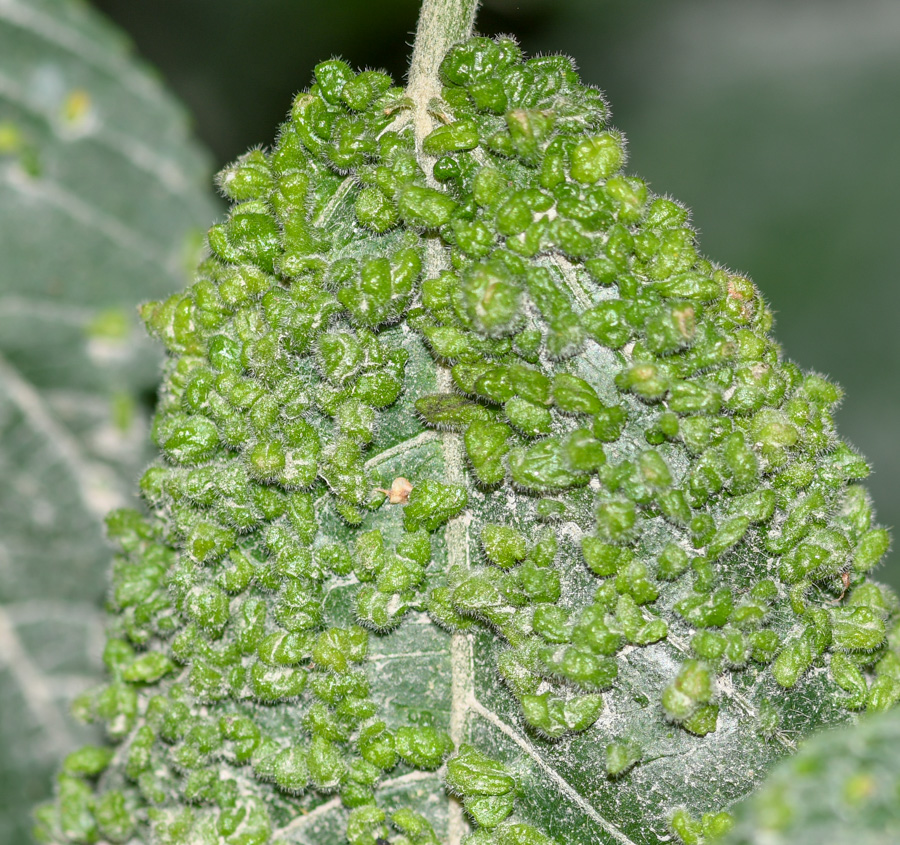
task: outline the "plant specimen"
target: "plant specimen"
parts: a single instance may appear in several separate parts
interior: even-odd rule
[[[336,60],[320,63],[270,150],[255,149],[224,170],[218,184],[233,204],[226,220],[208,231],[209,252],[189,289],[141,309],[148,328],[169,352],[152,436],[161,453],[139,482],[149,512],[115,511],[106,522],[119,551],[113,566],[107,684],[78,700],[79,715],[104,724],[113,747],[87,746],[65,759],[56,802],[41,811],[39,826],[47,842],[262,843],[618,843],[698,842],[728,829],[730,807],[816,727],[852,722],[856,710],[885,711],[900,699],[896,597],[867,576],[889,547],[860,484],[869,467],[833,430],[837,387],[786,362],[769,334],[773,318],[752,282],[700,255],[686,209],[626,172],[624,138],[610,126],[608,107],[561,56],[525,59],[512,39],[471,38],[475,2],[425,0],[407,87]]]

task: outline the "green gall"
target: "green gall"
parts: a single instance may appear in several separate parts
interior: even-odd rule
[[[668,487],[672,482],[672,475],[663,457],[657,451],[649,450],[640,454],[637,461],[638,468],[643,480],[648,486],[658,488]]]
[[[662,693],[662,705],[667,717],[673,722],[698,735],[704,735],[716,729],[716,711],[713,701],[715,694],[715,682],[706,664],[695,660],[686,660],[673,682]]]
[[[755,661],[762,664],[766,664],[771,662],[780,648],[782,643],[777,633],[772,630],[763,630],[752,633],[750,636],[751,658]]]
[[[869,690],[866,702],[866,710],[870,713],[884,712],[894,707],[900,700],[900,679],[886,675],[882,675],[874,680]]]
[[[626,499],[621,499],[602,503],[597,510],[597,532],[599,537],[614,543],[623,543],[630,539],[633,534],[637,520],[637,513],[634,503]]]
[[[600,180],[609,178],[617,171],[623,162],[624,156],[620,139],[608,132],[596,136],[585,138],[577,142],[571,153],[570,164],[572,178],[582,183],[593,184]]]
[[[400,215],[407,225],[427,229],[433,229],[441,226],[448,222],[457,205],[455,201],[441,192],[429,188],[414,186],[409,186],[398,197],[398,209]]]
[[[665,580],[674,580],[687,571],[690,562],[690,558],[687,552],[674,543],[668,543],[664,548],[660,554],[657,561],[657,573],[659,577]]]
[[[400,727],[395,732],[395,744],[398,755],[409,765],[419,769],[432,770],[437,769],[452,749],[453,745],[448,735],[431,727]]]
[[[499,69],[509,62],[509,58],[505,56],[499,44],[486,38],[472,38],[465,42],[455,45],[447,54],[441,63],[440,74],[444,81],[461,86],[466,86],[478,80],[492,77]]]
[[[547,641],[555,643],[564,643],[568,641],[570,636],[568,615],[564,610],[553,605],[541,604],[536,607],[532,620],[532,627],[534,631]]]
[[[631,367],[616,376],[616,384],[620,389],[630,391],[646,401],[651,402],[660,400],[667,394],[670,384],[669,377],[662,365],[650,363],[642,363]]]
[[[609,408],[602,409],[595,415],[593,425],[593,434],[602,442],[614,442],[619,439],[627,421],[627,412],[620,404]]]
[[[658,587],[650,576],[646,565],[638,561],[633,561],[626,566],[620,568],[616,580],[616,590],[621,594],[629,594],[638,606],[655,601],[659,594]]]
[[[360,192],[356,199],[354,207],[357,218],[361,224],[380,234],[392,228],[398,222],[399,216],[395,204],[378,187],[367,187]]]
[[[844,700],[846,706],[851,709],[859,709],[865,705],[868,689],[865,679],[861,671],[849,657],[840,652],[835,652],[831,657],[829,669],[832,679],[839,688],[849,694]]]
[[[512,431],[505,424],[476,421],[466,429],[464,441],[467,454],[478,480],[482,485],[489,486],[499,484],[505,476],[506,472],[503,460],[510,448],[509,439]]]
[[[459,513],[467,504],[468,496],[464,488],[454,485],[445,484],[427,479],[413,486],[404,511],[404,524],[408,531],[414,531],[421,527],[428,531],[435,531],[439,526]]]
[[[601,468],[606,462],[606,455],[601,443],[593,437],[591,431],[587,429],[577,429],[569,434],[564,441],[565,450],[569,465],[572,470],[582,472],[592,472]]]
[[[510,450],[508,458],[508,467],[513,480],[516,484],[524,489],[539,491],[563,490],[588,483],[588,476],[572,469],[567,458],[565,445],[559,439],[547,438],[526,449],[520,448]]]
[[[616,741],[606,745],[606,770],[609,777],[616,778],[623,775],[634,766],[641,761],[643,754],[642,749],[636,743]]]
[[[634,555],[630,549],[604,542],[599,536],[587,535],[581,540],[581,551],[585,561],[593,572],[603,578],[617,573],[621,567],[631,561]]]
[[[517,395],[529,401],[542,406],[551,406],[551,380],[545,375],[538,371],[520,364],[513,364],[507,370],[510,384]]]
[[[732,592],[725,587],[711,594],[703,593],[695,593],[676,603],[675,609],[688,623],[701,628],[716,627],[722,627],[728,620],[734,607]]]
[[[622,347],[634,335],[634,330],[626,318],[626,304],[620,300],[603,302],[584,312],[581,317],[581,322],[587,334],[600,344],[615,349]]]
[[[111,790],[102,794],[92,810],[102,836],[112,842],[125,842],[131,835],[135,826],[130,808],[123,793],[117,790]]]
[[[697,549],[703,548],[714,534],[716,530],[716,526],[712,517],[706,513],[700,513],[693,517],[690,524],[691,540],[693,546]]]
[[[549,692],[537,695],[529,694],[523,695],[520,699],[524,717],[533,728],[549,738],[558,738],[568,732],[578,732],[586,730],[598,719],[603,707],[602,697],[598,694],[589,694],[566,700],[552,697]]]
[[[470,150],[479,145],[479,136],[478,129],[474,121],[464,120],[439,127],[432,131],[422,142],[422,149],[427,155],[440,156],[450,153]]]
[[[713,661],[723,656],[726,650],[727,644],[727,640],[723,635],[706,630],[702,630],[697,632],[691,640],[691,650],[701,659],[707,661]]]
[[[173,462],[190,465],[198,464],[210,457],[219,445],[220,440],[218,431],[214,423],[205,417],[201,416],[173,415],[173,417],[164,421],[159,430],[158,441],[161,449]]]
[[[527,542],[525,537],[517,531],[506,526],[493,524],[489,524],[482,529],[481,540],[484,550],[490,562],[502,568],[508,568],[523,560],[527,553]]]
[[[860,539],[854,552],[853,561],[853,568],[859,572],[867,572],[875,566],[886,553],[890,545],[890,535],[885,529],[872,529],[864,534]]]
[[[812,662],[812,653],[809,645],[805,639],[795,639],[787,644],[776,657],[772,669],[774,678],[782,687],[789,688],[794,686],[809,668]]]
[[[511,334],[520,321],[521,315],[520,305],[521,289],[505,264],[499,261],[495,261],[473,266],[463,277],[459,295],[461,309],[468,323],[479,332],[492,337]]]
[[[718,528],[706,544],[706,554],[710,560],[717,560],[741,540],[749,528],[750,520],[745,516],[739,516],[728,521]]]
[[[107,767],[113,756],[111,749],[94,746],[85,746],[67,755],[63,762],[63,770],[68,774],[85,777],[95,777],[101,774]]]
[[[335,745],[323,737],[315,736],[311,744],[307,758],[307,763],[310,779],[315,788],[327,792],[334,790],[340,785],[345,774],[346,765]]]
[[[673,815],[670,821],[671,828],[676,834],[684,845],[701,845],[702,841],[702,825],[685,810],[677,810]]]
[[[217,182],[220,188],[231,201],[260,200],[265,198],[273,186],[273,178],[265,156],[258,150],[254,150],[241,157],[235,162],[224,169],[217,177]]]
[[[582,689],[587,691],[608,689],[618,676],[618,664],[613,660],[572,646],[559,649],[548,648],[541,651],[541,657],[548,670],[559,675]]]
[[[353,80],[356,75],[346,63],[337,59],[320,63],[314,68],[315,80],[324,99],[334,106],[339,102],[341,93],[346,85]]]
[[[496,828],[512,813],[515,805],[515,798],[513,794],[508,793],[503,795],[477,795],[467,798],[464,802],[466,812],[480,828],[486,831]]]
[[[582,413],[592,415],[597,414],[602,410],[602,406],[593,387],[583,379],[564,373],[560,373],[553,379],[553,402],[560,410],[570,413]]]
[[[165,655],[159,652],[147,652],[122,669],[122,679],[132,683],[151,683],[155,682],[175,669],[177,665]]]
[[[462,796],[477,795],[504,795],[513,791],[516,785],[514,778],[508,773],[504,766],[468,745],[463,745],[455,756],[448,760],[446,782],[453,792]]]
[[[881,645],[885,638],[886,632],[883,616],[876,610],[863,606],[834,608],[830,613],[833,643],[836,648],[848,651],[870,651]]]
[[[278,786],[289,792],[299,792],[307,786],[309,779],[309,773],[306,750],[298,747],[291,747],[275,755],[271,762],[272,778]]]
[[[550,434],[552,418],[549,410],[525,399],[516,396],[508,400],[503,407],[507,418],[514,427],[524,434],[530,436],[537,436],[541,434]]]
[[[554,120],[553,114],[543,110],[523,109],[515,109],[505,112],[508,134],[498,133],[489,139],[494,149],[499,153],[517,155],[526,165],[536,161],[540,144],[548,137],[553,128]]]
[[[714,414],[718,412],[721,406],[721,391],[714,385],[707,385],[677,380],[670,383],[670,389],[666,404],[669,410],[677,414]]]

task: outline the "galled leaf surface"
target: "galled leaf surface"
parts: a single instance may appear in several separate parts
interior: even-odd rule
[[[103,634],[101,612],[109,553],[100,525],[107,508],[129,499],[133,481],[146,458],[146,394],[152,396],[159,358],[133,316],[136,301],[183,287],[190,229],[208,221],[215,208],[205,184],[205,159],[188,138],[183,114],[157,81],[130,56],[123,38],[82,4],[57,0],[3,0],[0,4],[0,480],[0,842],[25,842],[31,827],[30,804],[49,793],[49,777],[62,753],[85,739],[66,714],[70,698],[96,678]]]
[[[56,803],[40,810],[42,837],[47,842],[281,843],[658,843],[697,820],[702,834],[727,827],[726,810],[815,727],[851,721],[856,709],[887,710],[899,699],[895,596],[866,578],[889,544],[857,482],[869,472],[865,462],[835,436],[829,410],[841,398],[838,388],[783,361],[770,335],[771,315],[751,282],[700,257],[685,209],[623,173],[624,149],[598,93],[582,86],[567,59],[523,59],[512,41],[475,39],[451,51],[432,94],[393,88],[387,77],[333,61],[317,66],[315,86],[299,95],[272,151],[251,151],[220,176],[234,204],[228,219],[209,232],[210,252],[190,290],[144,308],[146,323],[170,353],[153,438],[162,454],[140,481],[153,515],[115,511],[107,523],[122,552],[113,563],[113,622],[105,656],[112,680],[78,701],[84,719],[104,722],[117,751],[90,750],[66,763]]]

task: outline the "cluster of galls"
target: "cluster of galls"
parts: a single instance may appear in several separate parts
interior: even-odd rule
[[[461,432],[476,483],[488,489],[503,483],[540,498],[533,507],[538,520],[580,520],[575,491],[597,481],[593,530],[581,541],[584,561],[603,582],[588,605],[561,596],[558,573],[537,568],[553,561],[556,540],[548,533],[534,547],[553,545],[553,552],[526,553],[526,538],[513,527],[486,525],[482,537],[486,561],[511,573],[503,578],[484,569],[450,574],[450,586],[436,592],[437,619],[475,616],[503,634],[510,645],[499,666],[531,726],[551,738],[587,727],[601,711],[600,691],[615,683],[618,651],[627,645],[645,646],[666,637],[670,622],[689,635],[692,654],[661,698],[666,718],[701,736],[716,728],[715,670],[771,663],[776,683],[791,688],[828,650],[832,679],[851,695],[845,705],[881,710],[900,699],[896,654],[886,646],[887,622],[897,602],[885,589],[859,582],[888,549],[888,533],[872,525],[865,491],[851,483],[867,475],[868,466],[835,436],[830,410],[841,397],[836,387],[783,361],[770,337],[771,315],[750,281],[713,266],[698,255],[685,210],[667,199],[650,197],[641,181],[621,176],[621,139],[602,128],[602,107],[557,112],[547,101],[520,103],[497,95],[507,113],[499,119],[482,91],[502,89],[522,68],[509,69],[502,45],[461,48],[444,63],[444,100],[455,119],[426,138],[422,148],[438,157],[433,173],[459,205],[440,233],[452,248],[452,270],[422,283],[422,306],[408,315],[441,363],[450,367],[458,393],[424,397],[416,405],[427,424]],[[606,349],[607,373],[591,372],[590,343]],[[550,100],[576,101],[562,72]],[[788,638],[783,607],[788,603],[803,632]],[[874,668],[874,681],[867,687],[862,671]],[[499,531],[509,548],[497,553]],[[466,154],[476,134],[481,148]]]
[[[152,435],[163,456],[140,481],[153,516],[115,513],[108,524],[120,546],[109,603],[116,614],[105,658],[114,680],[78,703],[84,717],[103,721],[119,751],[87,750],[67,761],[56,804],[41,815],[42,836],[50,842],[126,841],[132,834],[162,843],[266,843],[283,824],[335,794],[349,811],[346,834],[353,845],[436,842],[430,822],[409,808],[388,813],[374,802],[385,772],[438,769],[453,750],[448,734],[432,727],[385,724],[366,671],[370,638],[398,626],[410,610],[422,610],[453,631],[483,623],[506,640],[497,665],[531,729],[549,739],[588,729],[599,716],[623,649],[663,644],[676,627],[691,650],[659,700],[659,715],[699,736],[715,730],[719,711],[715,673],[771,663],[776,683],[793,687],[813,664],[827,664],[848,708],[885,709],[900,698],[894,597],[863,579],[889,545],[856,481],[868,467],[832,433],[835,387],[784,362],[768,334],[772,319],[751,283],[700,258],[684,209],[621,173],[624,140],[605,126],[606,106],[561,57],[522,60],[512,41],[475,39],[452,50],[442,65],[443,95],[429,106],[437,126],[416,149],[409,100],[383,73],[354,73],[339,60],[317,66],[315,86],[299,96],[272,152],[253,151],[223,173],[220,184],[234,204],[226,222],[209,231],[210,254],[189,291],[144,307],[145,322],[171,353]],[[463,747],[447,766],[446,782],[478,827],[472,843],[546,842],[544,835],[515,817],[512,777],[474,748]],[[419,477],[389,505],[369,452],[408,442],[419,430],[412,409],[425,424],[460,439],[467,462],[465,487],[441,477]],[[433,563],[441,528],[466,509],[473,521],[485,564],[439,572]],[[624,737],[607,748],[608,775],[620,777],[641,759],[641,749]],[[339,624],[326,599],[334,585],[355,585],[354,618]],[[440,241],[445,268],[423,274],[423,235]],[[403,515],[389,533],[372,525],[381,507]],[[439,388],[438,368],[450,373],[455,392]],[[775,732],[778,712],[759,717]]]

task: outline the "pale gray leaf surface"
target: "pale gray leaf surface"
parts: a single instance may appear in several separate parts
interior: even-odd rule
[[[145,458],[147,399],[152,397],[160,358],[137,325],[135,303],[180,288],[193,251],[190,234],[214,215],[205,155],[189,137],[184,112],[152,75],[134,59],[123,36],[82,3],[65,0],[0,0],[0,480],[0,842],[27,842],[32,805],[47,795],[61,754],[88,737],[67,716],[68,701],[98,676],[102,646],[101,604],[109,555],[100,524],[107,509],[129,497],[135,475]]]

